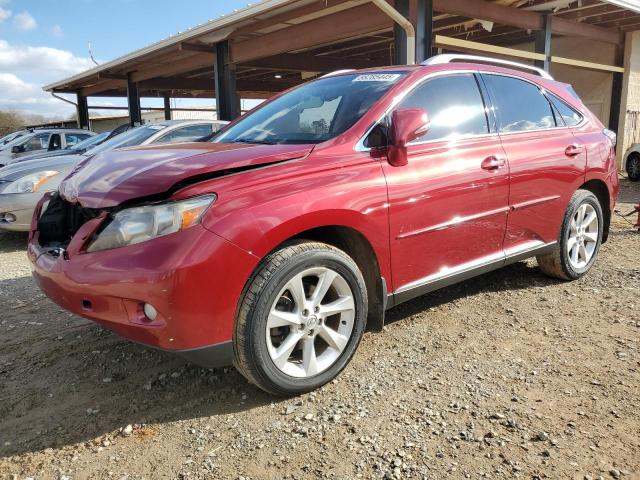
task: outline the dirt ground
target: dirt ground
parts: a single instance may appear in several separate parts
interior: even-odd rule
[[[610,237],[590,275],[579,281],[567,284],[544,277],[533,261],[523,262],[421,298],[390,311],[384,333],[366,335],[352,363],[337,380],[314,393],[291,399],[273,399],[250,385],[233,369],[203,370],[171,356],[129,342],[85,320],[64,312],[37,291],[24,253],[26,235],[0,233],[0,478],[108,479],[143,478],[295,479],[312,478],[511,478],[640,479],[640,234],[617,216]],[[632,202],[640,202],[640,185],[624,182],[619,211],[629,212]]]

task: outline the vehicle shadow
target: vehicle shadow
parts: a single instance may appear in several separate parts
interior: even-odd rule
[[[536,286],[551,286],[562,282],[544,275],[534,262],[519,262],[500,269],[430,293],[414,299],[389,310],[385,319],[385,324],[390,324],[405,319],[423,311],[466,297],[470,297],[488,292],[511,291],[530,288]]]
[[[62,311],[43,296],[29,302],[22,296],[33,297],[36,290],[31,279],[24,277],[0,282],[0,290],[16,292],[18,299],[24,306],[10,310],[0,321],[0,337],[9,339],[0,346],[0,457],[95,441],[91,448],[98,448],[103,437],[129,424],[144,424],[152,428],[154,424],[215,416],[248,410],[272,403],[290,403],[290,400],[271,397],[250,384],[233,368],[209,370],[189,364],[170,354],[133,344],[90,322]],[[523,289],[536,285],[553,285],[555,281],[542,275],[539,270],[525,263],[519,263],[486,275],[424,296],[388,311],[387,323],[400,321],[428,308],[458,299],[491,291]]]

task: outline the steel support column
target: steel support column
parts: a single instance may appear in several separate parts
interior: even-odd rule
[[[407,36],[405,30],[395,22],[394,27],[394,54],[393,63],[396,65],[403,65],[407,63]],[[409,8],[409,0],[395,0],[395,9],[400,13],[407,18],[409,18],[410,9]]]
[[[620,124],[620,113],[622,105],[622,95],[624,74],[620,72],[614,72],[612,82],[612,92],[610,112],[608,128],[616,133],[621,140],[625,132],[619,132]],[[618,46],[616,49],[616,65],[623,66],[625,62],[624,58],[625,56],[623,48]]]
[[[420,63],[432,56],[433,46],[433,0],[417,0],[417,13],[415,29],[416,29],[416,63]]]
[[[164,114],[165,120],[171,120],[171,113],[170,96],[165,94],[164,99]]]
[[[218,119],[232,121],[240,115],[240,103],[236,89],[236,84],[235,65],[230,62],[230,50],[228,41],[216,43],[215,78],[216,106]]]
[[[79,128],[88,130],[90,127],[89,113],[88,106],[87,97],[78,93],[77,96],[77,123]]]
[[[551,27],[552,17],[548,14],[543,16],[543,29],[536,32],[535,41],[535,52],[540,53],[545,55],[545,60],[536,60],[535,63],[536,66],[543,69],[548,72],[550,68],[551,60],[552,25]]]
[[[140,101],[139,93],[137,84],[133,81],[130,74],[128,74],[127,79],[127,96],[129,115],[130,122],[131,126],[138,126],[142,124]]]

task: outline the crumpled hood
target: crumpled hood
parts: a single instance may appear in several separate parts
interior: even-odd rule
[[[158,194],[168,191],[174,185],[187,179],[222,171],[265,165],[306,156],[313,149],[313,145],[271,145],[210,143],[206,142],[129,148],[102,153],[83,163],[63,181],[59,189],[61,195],[67,200],[73,203],[78,203],[85,208],[106,208],[115,206],[127,200]]]

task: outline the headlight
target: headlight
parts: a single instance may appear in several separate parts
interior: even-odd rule
[[[6,194],[25,193],[32,193],[36,192],[51,178],[60,174],[56,171],[45,171],[27,175],[16,180],[9,184],[10,185],[0,193]]]
[[[216,200],[216,195],[212,194],[193,198],[187,200],[125,209],[116,213],[107,225],[94,239],[86,251],[90,252],[112,249],[135,244],[183,230],[199,223],[207,209]]]

